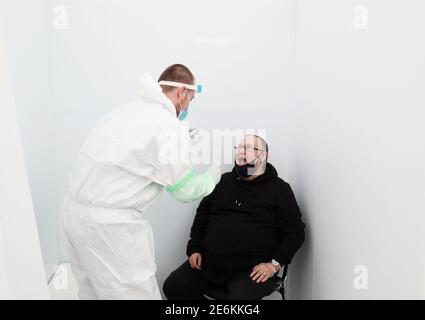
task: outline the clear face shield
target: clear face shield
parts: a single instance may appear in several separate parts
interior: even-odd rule
[[[157,84],[162,85],[164,85],[179,88],[185,88],[191,90],[192,90],[196,93],[202,93],[202,88],[204,87],[200,84],[191,85],[189,84],[171,81],[161,81]]]
[[[159,81],[158,84],[160,85],[164,85],[179,88],[185,88],[189,90],[193,90],[196,93],[202,93],[202,85],[200,84],[191,85],[189,84],[171,81]],[[180,111],[178,117],[180,121],[182,121],[186,118],[188,114],[188,110],[186,109],[182,109],[181,106],[181,101],[180,103]]]

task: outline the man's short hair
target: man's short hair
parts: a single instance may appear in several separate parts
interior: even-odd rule
[[[180,64],[173,64],[165,69],[160,76],[157,82],[162,81],[171,81],[189,84],[194,84],[195,78],[189,68],[184,65]],[[174,87],[163,85],[161,85],[164,91],[168,91],[174,89],[176,88]]]

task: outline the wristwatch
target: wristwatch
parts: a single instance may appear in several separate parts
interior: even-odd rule
[[[275,270],[275,274],[276,273],[280,270],[281,266],[280,263],[273,259],[268,262],[271,263],[273,266]]]

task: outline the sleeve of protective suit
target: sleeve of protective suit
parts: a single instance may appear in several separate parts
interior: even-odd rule
[[[211,165],[205,173],[198,175],[197,176],[193,168],[188,171],[182,178],[175,183],[171,185],[166,186],[165,190],[170,193],[173,197],[182,202],[192,202],[202,198],[210,193],[214,190],[215,186],[220,180],[220,168],[216,165]]]
[[[216,165],[211,166],[205,173],[197,175],[194,170],[190,160],[190,138],[188,130],[182,126],[176,126],[164,129],[154,136],[149,144],[144,148],[143,152],[138,152],[139,156],[145,163],[149,163],[153,169],[149,176],[153,181],[164,186],[166,191],[170,193],[173,197],[182,202],[192,202],[202,198],[211,193],[220,179],[220,168]]]

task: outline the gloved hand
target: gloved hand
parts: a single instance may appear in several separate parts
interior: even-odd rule
[[[201,141],[201,134],[199,129],[195,128],[189,130],[190,139],[192,143],[197,143]]]
[[[207,170],[208,174],[212,177],[216,185],[220,180],[221,178],[221,172],[220,165],[217,163],[213,163]]]
[[[221,171],[219,165],[215,163],[208,168],[204,173],[197,175],[196,174],[193,168],[188,171],[186,175],[182,179],[186,180],[182,186],[178,184],[180,184],[182,180],[180,180],[176,183],[165,187],[166,191],[170,193],[174,197],[181,202],[186,203],[193,202],[206,196],[210,194],[214,189],[216,185],[221,179]]]

